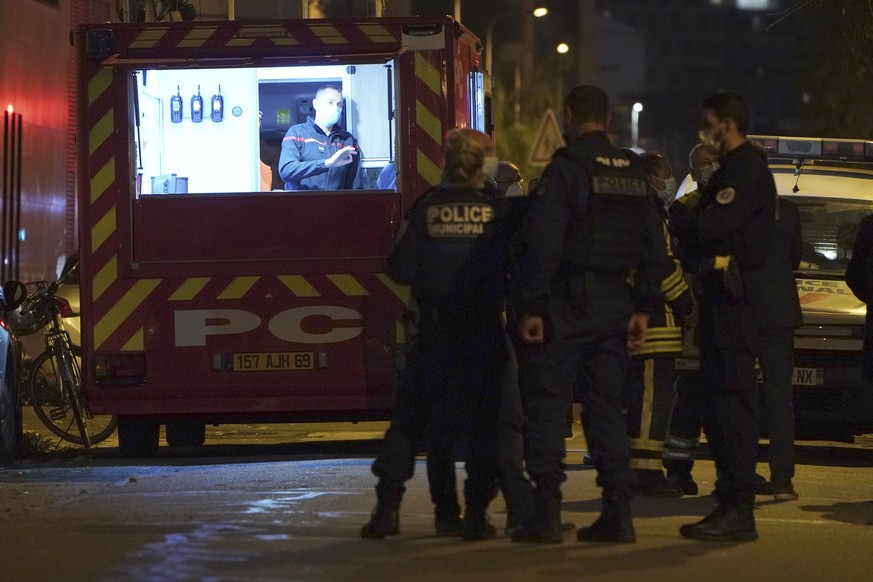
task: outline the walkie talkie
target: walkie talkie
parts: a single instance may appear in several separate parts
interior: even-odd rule
[[[213,122],[221,122],[223,119],[223,98],[220,93],[221,89],[219,84],[218,89],[218,93],[212,96],[211,101],[211,118]]]
[[[171,123],[180,123],[182,120],[183,110],[182,112],[183,105],[179,87],[177,84],[177,94],[171,97],[170,101],[171,115]]]
[[[191,101],[191,118],[192,122],[197,123],[201,123],[203,116],[203,102],[202,98],[200,94],[200,86],[198,83],[198,90],[196,95],[192,96]]]

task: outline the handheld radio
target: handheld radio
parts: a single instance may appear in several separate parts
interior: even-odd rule
[[[213,95],[211,99],[211,118],[213,122],[222,122],[224,113],[223,104],[223,98],[221,95],[221,88],[219,84],[218,89],[218,93]]]
[[[192,96],[191,101],[191,118],[192,122],[197,123],[201,123],[203,116],[203,102],[202,98],[200,94],[200,86],[198,83],[198,90],[196,95]]]
[[[183,105],[179,87],[177,84],[177,93],[175,96],[171,96],[170,102],[171,122],[174,123],[180,123],[182,120],[183,111],[182,113]]]

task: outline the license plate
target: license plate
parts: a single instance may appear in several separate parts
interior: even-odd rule
[[[224,366],[226,370],[238,372],[272,371],[314,370],[317,366],[316,355],[312,352],[251,352],[249,353],[232,353],[224,354]]]
[[[793,384],[799,386],[824,386],[824,370],[820,368],[799,368],[795,367],[793,370]]]

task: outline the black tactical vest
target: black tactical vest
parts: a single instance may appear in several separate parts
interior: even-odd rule
[[[621,151],[613,150],[607,154],[593,155],[572,146],[559,150],[555,155],[565,156],[582,164],[589,177],[588,184],[582,184],[576,198],[577,205],[572,220],[573,227],[565,245],[564,266],[571,272],[593,272],[603,274],[623,275],[639,265],[643,250],[646,216],[652,209],[641,169],[636,161],[632,161]]]

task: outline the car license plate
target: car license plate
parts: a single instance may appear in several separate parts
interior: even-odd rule
[[[248,353],[234,353],[224,354],[225,366],[226,370],[238,372],[270,371],[308,370],[314,370],[317,366],[316,355],[312,352],[252,352]]]
[[[824,370],[820,368],[799,368],[795,367],[793,370],[793,384],[799,386],[824,386]]]

